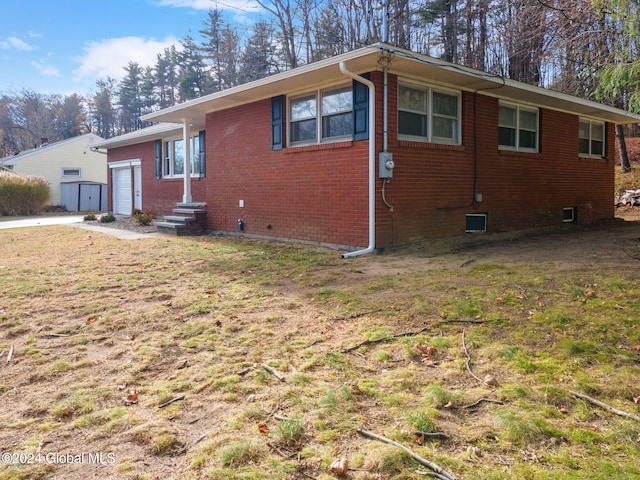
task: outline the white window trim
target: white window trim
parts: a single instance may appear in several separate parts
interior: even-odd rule
[[[61,170],[61,178],[71,178],[80,179],[83,177],[82,173],[82,168],[66,167],[62,167]],[[69,170],[78,171],[78,175],[70,175],[64,172],[71,171]]]
[[[589,122],[589,136],[588,140],[589,144],[589,153],[584,153],[579,151],[579,157],[588,158],[604,158],[606,150],[606,123],[602,121],[586,118],[580,117],[579,122]],[[600,125],[602,127],[603,135],[602,144],[603,142],[602,154],[594,154],[591,152],[592,146],[591,144],[593,139],[592,134],[592,128],[594,124]],[[578,135],[578,140],[582,139]]]
[[[461,95],[460,91],[427,84],[422,84],[405,81],[399,81],[397,93],[398,97],[398,111],[400,111],[399,103],[400,87],[401,86],[423,90],[427,92],[427,137],[403,134],[398,133],[398,139],[408,141],[453,145],[461,145],[462,106]],[[457,97],[457,127],[456,131],[457,135],[457,139],[451,139],[433,136],[433,91],[440,93]]]
[[[516,109],[516,145],[514,146],[504,145],[498,144],[499,150],[524,152],[533,153],[539,153],[540,137],[540,108],[510,102],[500,101],[498,106],[504,106],[511,107]],[[536,116],[536,148],[520,147],[520,110],[535,112]],[[500,127],[499,122],[497,127]]]
[[[167,151],[167,142],[171,142],[173,146],[173,142],[183,140],[183,136],[176,136],[162,139],[162,158],[161,171],[162,175],[161,178],[168,179],[179,179],[184,178],[184,173],[176,174],[173,172],[174,160],[169,156],[172,152]],[[201,173],[195,173],[192,167],[191,178],[199,178]],[[191,156],[199,154],[194,148],[192,143],[190,150]],[[170,157],[169,168],[169,172],[165,172],[165,163]],[[199,137],[193,134],[190,138],[193,144],[194,139]]]
[[[347,89],[353,90],[351,84],[338,84],[330,87],[312,90],[297,94],[293,96],[287,97],[287,147],[293,147],[340,142],[353,139],[353,132],[347,135],[335,136],[323,138],[322,133],[323,114],[322,109],[322,99],[324,93]],[[311,96],[315,95],[316,107],[316,138],[313,140],[291,141],[291,103],[297,99]],[[353,102],[350,111],[353,116]],[[343,113],[347,113],[346,109]]]

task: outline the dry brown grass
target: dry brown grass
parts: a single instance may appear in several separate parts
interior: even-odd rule
[[[581,478],[638,478],[639,425],[572,398],[568,390],[579,390],[635,414],[640,341],[640,283],[637,276],[640,226],[620,223],[595,230],[569,231],[519,238],[512,235],[474,237],[431,243],[383,255],[341,260],[336,252],[295,246],[209,238],[150,238],[131,242],[70,227],[0,230],[0,405],[0,450],[16,454],[41,454],[42,463],[0,466],[0,478],[66,478],[261,479],[334,478],[326,468],[346,453],[354,480],[425,478],[402,451],[357,436],[356,429],[364,428],[397,440],[454,473],[458,479]],[[461,344],[463,328],[473,372],[481,378],[491,373],[499,386],[482,385],[468,373]],[[415,428],[446,432],[450,439],[418,444],[412,433]],[[361,341],[426,328],[424,333],[380,340],[346,354],[340,351]],[[46,454],[93,454],[69,463],[47,462]],[[471,409],[457,410],[448,407],[470,404],[482,396],[503,401],[503,405],[486,403]],[[262,367],[266,364],[285,375],[282,382]],[[480,319],[484,323],[458,323],[462,320]],[[93,461],[102,452],[103,464]]]

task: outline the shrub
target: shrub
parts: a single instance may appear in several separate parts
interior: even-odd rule
[[[134,209],[133,214],[135,221],[138,226],[146,226],[150,225],[153,220],[153,215],[146,213],[145,213],[138,209]]]
[[[83,217],[84,222],[85,221],[96,221],[97,219],[95,215],[96,214],[88,214]]]
[[[0,215],[29,215],[41,211],[43,207],[49,199],[50,191],[48,181],[42,177],[38,176],[25,176],[7,172],[0,172]]]
[[[116,217],[114,215],[110,214],[105,214],[107,215],[102,215],[100,218],[100,222],[103,223],[109,223],[114,222],[116,221]]]

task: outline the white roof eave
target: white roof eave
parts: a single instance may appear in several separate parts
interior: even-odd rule
[[[301,88],[330,83],[345,78],[339,69],[340,62],[344,62],[349,70],[359,73],[382,69],[383,60],[388,60],[389,71],[398,75],[469,91],[570,113],[619,124],[640,123],[640,115],[631,113],[595,102],[483,72],[385,44],[375,44],[242,85],[208,95],[142,116],[143,121],[178,123],[186,122],[204,125],[206,114],[284,94],[288,94]]]

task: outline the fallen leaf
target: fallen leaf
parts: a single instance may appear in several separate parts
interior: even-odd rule
[[[423,356],[421,360],[422,364],[427,367],[435,368],[437,366],[437,362],[435,362],[432,358],[427,356]]]
[[[126,389],[127,385],[125,384],[120,384],[122,385],[118,385],[117,389],[121,391],[125,389]]]
[[[217,320],[215,324],[218,327],[222,327],[222,322],[219,320]]]
[[[493,375],[487,374],[484,378],[483,383],[488,386],[492,386],[497,387],[499,386],[499,382],[497,381]]]
[[[343,476],[347,474],[348,470],[348,462],[346,457],[344,457],[339,460],[335,460],[328,468],[328,472],[339,476]]]
[[[71,416],[74,412],[74,408],[70,406],[65,406],[62,410],[61,412],[63,416]]]
[[[568,413],[568,409],[564,407],[559,407],[558,410],[560,413],[566,414]]]
[[[635,404],[640,404],[640,396],[636,397],[633,397],[633,400]]]
[[[216,290],[214,289],[208,289],[210,290],[206,290],[205,293],[211,295],[211,294],[215,294],[216,292]]]
[[[123,398],[124,403],[127,407],[128,406],[135,404],[138,402],[138,393],[136,388],[132,389],[131,388]]]
[[[432,355],[436,351],[435,347],[430,346],[426,344],[418,344],[417,343],[416,348],[422,352],[427,355]]]
[[[269,429],[268,425],[267,425],[264,423],[258,423],[257,426],[261,434],[266,435],[268,434],[270,430]]]

